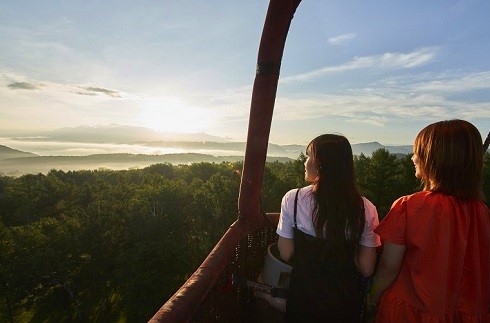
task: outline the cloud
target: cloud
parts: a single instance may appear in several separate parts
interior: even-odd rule
[[[490,119],[490,99],[484,95],[480,97],[472,95],[472,101],[465,98],[475,90],[490,89],[490,70],[476,73],[449,73],[437,74],[427,73],[387,79],[365,87],[348,89],[336,94],[314,94],[310,93],[298,94],[293,97],[286,97],[278,98],[274,114],[277,121],[290,121],[340,118],[346,122],[354,124],[374,125],[380,127],[407,122],[418,122],[425,123],[431,120],[440,120],[450,118],[460,118],[469,120],[482,119]]]
[[[77,92],[75,93],[79,95],[92,96],[97,96],[97,94],[93,92]]]
[[[399,77],[390,77],[357,87],[339,90],[326,87],[323,93],[313,92],[307,89],[303,94],[299,89],[293,93],[284,92],[277,96],[274,111],[274,123],[279,124],[294,122],[307,122],[316,123],[320,120],[333,120],[347,127],[347,123],[354,128],[373,127],[381,129],[394,125],[417,123],[422,124],[451,117],[469,120],[490,118],[490,101],[486,89],[490,89],[490,71],[480,71],[476,73],[468,73],[444,71],[443,73],[406,73]],[[204,105],[220,115],[221,124],[234,124],[248,121],[249,113],[251,87],[247,86],[223,93],[218,93],[212,97],[200,96],[195,98],[194,104]],[[372,64],[372,60],[365,58],[352,63],[352,66],[362,66]],[[400,56],[398,65],[410,64],[413,60]],[[477,98],[472,91],[481,90],[482,95]],[[385,56],[385,64],[392,59]],[[380,65],[383,55],[378,55]]]
[[[436,47],[428,47],[430,48],[425,48],[405,54],[403,53],[386,53],[379,55],[360,57],[356,57],[349,62],[336,66],[328,66],[309,72],[287,77],[281,78],[280,82],[288,83],[298,81],[307,81],[324,75],[354,70],[371,68],[394,69],[401,69],[412,68],[424,65],[430,62],[436,57],[438,50]]]
[[[289,121],[341,118],[350,123],[375,125],[381,127],[389,124],[394,121],[399,122],[403,120],[424,120],[428,118],[435,119],[445,119],[448,115],[455,116],[469,116],[488,117],[489,113],[484,112],[484,108],[490,111],[490,103],[472,104],[466,104],[463,108],[459,102],[449,100],[443,97],[425,95],[415,95],[387,97],[377,94],[361,94],[357,95],[327,95],[315,97],[308,100],[294,99],[283,99],[278,102],[274,117],[278,120],[289,120]]]
[[[119,98],[128,97],[125,93],[117,90],[100,87],[81,85],[66,84],[49,82],[40,83],[38,82],[14,81],[10,81],[7,87],[13,90],[43,90],[47,91],[51,90],[64,92],[73,93],[80,95],[91,96],[96,96],[102,94],[106,95],[113,98]],[[2,75],[7,78],[10,78],[9,75]]]
[[[79,86],[85,91],[83,92],[77,92],[77,94],[84,95],[89,95],[93,96],[98,94],[101,93],[109,96],[115,98],[122,98],[123,94],[120,92],[116,90],[109,89],[97,87],[85,86]]]
[[[466,92],[474,90],[486,89],[490,89],[490,71],[484,71],[465,75],[456,74],[454,75],[449,75],[444,78],[433,78],[429,80],[421,80],[415,83],[411,86],[413,90],[419,91],[436,92]]]
[[[425,64],[433,59],[436,55],[437,49],[433,48],[424,48],[424,49],[406,54],[394,53],[385,53],[378,59],[375,60],[379,63],[380,67],[389,68],[410,68],[420,66]]]
[[[329,38],[328,41],[330,44],[335,45],[341,45],[353,39],[358,35],[354,33],[347,33],[349,34],[345,34],[334,37]]]
[[[8,87],[15,90],[16,89],[33,90],[37,90],[42,88],[44,86],[41,84],[37,84],[26,82],[16,82],[8,84]]]

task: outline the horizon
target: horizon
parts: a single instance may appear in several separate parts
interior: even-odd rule
[[[153,141],[178,142],[190,141],[191,142],[210,142],[229,143],[233,142],[237,143],[242,142],[246,142],[247,138],[243,138],[243,140],[234,140],[234,138],[217,136],[204,132],[168,132],[162,131],[148,127],[119,124],[112,124],[108,125],[93,125],[95,126],[80,125],[73,127],[64,127],[41,131],[18,131],[20,130],[4,131],[0,130],[0,143],[7,141],[39,141],[43,139],[50,142],[85,143],[94,143],[90,141],[78,140],[75,141],[68,139],[75,134],[91,137],[102,132],[104,137],[101,142],[108,143],[121,141],[118,133],[124,132],[126,137],[134,136],[135,140],[142,140],[142,137],[147,136],[144,140],[149,142]],[[348,141],[352,144],[359,144],[375,142],[387,146],[403,146],[412,145],[413,143],[405,143],[397,144],[374,139],[369,141],[363,140],[356,142]],[[283,146],[288,145],[307,145],[313,138],[306,141],[277,143],[269,140],[269,144],[274,144]],[[68,136],[67,141],[59,136]]]
[[[128,133],[132,129],[125,126],[116,126],[110,127],[83,127],[58,129],[53,132],[46,132],[41,136],[22,135],[10,136],[0,133],[0,145],[24,152],[33,153],[40,156],[85,156],[95,154],[115,154],[122,153],[150,155],[192,153],[208,154],[216,156],[244,155],[246,141],[233,141],[228,139],[211,136],[201,133],[196,134],[160,133],[151,129],[146,132],[142,132],[142,127],[135,128],[140,132],[135,131],[134,137],[118,135],[122,132]],[[281,156],[281,151],[277,151],[277,147],[284,148],[289,147],[290,150],[286,150],[284,157],[292,157],[299,153],[296,148],[302,147],[301,153],[305,149],[307,144],[294,143],[280,144],[269,142],[268,156]],[[413,145],[394,145],[382,143],[378,141],[365,141],[367,142],[351,143],[352,147],[376,144],[385,147],[392,147],[403,148],[409,147]],[[50,136],[49,133],[55,133],[55,136]],[[115,129],[120,132],[111,133]],[[73,141],[73,135],[77,137]]]
[[[111,143],[99,137],[99,142],[71,142],[47,141],[43,138],[29,138],[25,140],[21,138],[11,139],[0,137],[0,175],[13,176],[28,174],[49,173],[52,169],[66,171],[108,169],[115,170],[142,168],[161,163],[170,163],[176,165],[203,162],[219,163],[224,162],[236,162],[244,159],[245,153],[245,142],[217,141],[152,141],[144,141]],[[283,162],[296,160],[305,153],[306,145],[281,145],[269,143],[266,159],[271,162]],[[386,149],[390,154],[401,155],[411,154],[412,146],[393,146],[383,145],[379,142],[351,143],[353,155],[358,156],[362,154],[366,156],[372,156],[375,151],[381,148]]]
[[[68,2],[56,1],[46,3],[30,0],[21,2],[0,2],[0,100],[0,134],[16,133],[33,135],[77,127],[106,127],[115,124],[147,128],[164,133],[201,134],[245,143],[258,48],[268,2],[248,2],[232,3],[222,0],[204,4],[195,0],[186,1],[122,3],[111,0],[100,3],[89,3],[78,0]],[[386,0],[375,3],[337,1],[303,1],[296,12],[286,41],[269,141],[279,145],[293,144],[304,145],[321,133],[342,133],[351,143],[378,142],[384,145],[411,145],[417,133],[428,124],[441,120],[459,118],[473,122],[484,139],[490,128],[490,63],[485,55],[490,49],[489,20],[490,2],[482,0],[468,2],[438,0],[422,5],[414,3],[396,3]]]

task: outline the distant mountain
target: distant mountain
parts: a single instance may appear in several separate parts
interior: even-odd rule
[[[16,137],[17,140],[40,141],[80,142],[87,143],[105,143],[128,144],[137,142],[160,141],[225,141],[225,138],[214,136],[204,133],[166,133],[157,131],[146,127],[122,125],[105,125],[101,126],[92,126],[66,127],[53,130],[34,133]]]
[[[360,143],[351,145],[352,149],[354,155],[358,155],[363,154],[366,156],[371,156],[373,152],[379,149],[383,148],[387,150],[392,154],[408,154],[412,153],[412,146],[408,145],[394,146],[395,145],[385,146],[377,142],[369,142],[367,143]],[[284,145],[278,146],[270,143],[268,153],[272,152],[275,154],[282,152],[285,152],[288,157],[298,156],[302,153],[305,154],[306,146],[298,145]]]
[[[370,142],[366,143],[352,144],[352,148],[354,156],[355,155],[360,155],[361,153],[367,156],[371,156],[373,152],[379,149],[384,148],[384,146],[378,142]]]
[[[153,142],[140,142],[139,144],[151,147],[171,148],[178,148],[190,150],[215,151],[232,151],[236,153],[245,153],[246,142],[225,142],[203,141],[199,142],[179,141],[155,141]],[[407,145],[401,146],[385,146],[377,142],[372,142],[368,143],[352,144],[353,155],[358,155],[363,154],[370,157],[374,151],[383,148],[394,154],[410,154],[412,151],[412,146]],[[283,156],[295,159],[298,158],[301,153],[305,154],[306,146],[298,145],[281,145],[269,143],[267,152],[269,156]]]
[[[150,147],[177,148],[188,153],[151,155],[126,153],[120,154],[98,154],[86,156],[39,156],[35,154],[14,149],[0,144],[0,172],[6,174],[10,172],[23,172],[27,170],[31,172],[42,172],[54,169],[72,170],[77,169],[95,169],[102,167],[121,169],[136,166],[145,166],[155,163],[169,162],[173,164],[199,162],[215,162],[243,160],[246,144],[245,142],[190,141],[152,141],[136,143]],[[269,160],[279,160],[284,161],[297,159],[301,153],[305,153],[306,146],[300,145],[280,145],[269,143],[267,152]],[[354,156],[362,154],[369,156],[378,149],[384,148],[393,154],[408,154],[412,152],[412,146],[384,146],[378,142],[352,144]]]
[[[390,153],[395,154],[402,154],[406,155],[414,153],[413,152],[413,146],[411,145],[392,146],[391,145],[389,146],[385,146],[385,150],[386,148]]]
[[[104,125],[102,126],[86,126],[59,128],[54,130],[16,136],[13,140],[35,142],[63,142],[105,144],[123,144],[147,146],[147,147],[176,148],[189,152],[194,152],[215,155],[241,155],[245,153],[246,142],[233,142],[225,138],[202,133],[165,133],[139,126],[117,125]],[[377,149],[384,148],[394,154],[408,154],[412,152],[412,146],[408,145],[398,146],[391,145],[385,146],[378,142],[352,144],[354,156],[362,154],[369,156]],[[305,153],[306,146],[293,144],[288,145],[268,144],[268,155],[278,157],[283,156],[296,159],[301,153]]]
[[[383,148],[387,150],[392,154],[408,154],[412,153],[412,146],[410,145],[392,146],[394,145],[386,146],[383,145],[378,142],[371,142],[367,143],[352,144],[353,155],[358,155],[363,154],[366,156],[371,156],[373,152],[379,149]]]
[[[218,151],[230,151],[240,155],[244,154],[246,147],[246,142],[227,142],[205,141],[154,141],[152,142],[140,142],[136,143],[150,147],[169,148],[178,148],[186,150]],[[283,146],[271,143],[269,143],[267,152],[269,156],[298,157],[301,150],[297,148],[293,149],[290,147],[303,147],[298,145],[293,145]]]
[[[192,141],[144,141],[137,144],[153,147],[174,148],[180,148],[184,151],[189,151],[189,153],[169,154],[160,154],[156,155],[123,153],[111,154],[96,154],[85,156],[39,156],[33,153],[16,150],[6,146],[0,145],[0,173],[15,176],[30,173],[45,173],[52,169],[58,169],[66,171],[73,170],[106,168],[113,169],[126,169],[134,167],[144,167],[158,163],[185,164],[197,162],[215,162],[213,163],[243,161],[246,143],[242,142]],[[284,162],[297,159],[301,153],[305,153],[306,146],[300,145],[279,145],[270,143],[268,147],[268,161],[277,161]],[[385,146],[377,142],[352,144],[353,154],[371,156],[374,151],[382,148],[387,149],[390,153],[400,155],[412,153],[412,146]]]
[[[28,157],[33,157],[37,155],[29,152],[25,152],[18,150],[2,145],[0,145],[0,160],[8,159],[9,158]]]

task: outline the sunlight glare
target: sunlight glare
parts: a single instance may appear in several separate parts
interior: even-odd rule
[[[204,132],[210,128],[215,120],[212,112],[196,107],[187,105],[178,99],[159,98],[157,99],[143,99],[140,103],[140,122],[142,126],[166,133],[193,133]]]

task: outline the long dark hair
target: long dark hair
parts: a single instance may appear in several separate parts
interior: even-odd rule
[[[314,211],[314,216],[316,236],[325,244],[326,255],[338,258],[352,257],[359,242],[365,226],[364,203],[357,187],[354,173],[352,149],[348,140],[343,136],[335,134],[325,134],[312,139],[307,148],[307,154],[312,158],[318,174],[317,178],[313,184],[313,191],[316,203]]]
[[[477,128],[472,124],[463,120],[455,119],[433,123],[422,129],[415,139],[414,152],[419,158],[424,189],[436,192],[441,192],[464,200],[473,199],[484,199],[482,184],[483,152],[482,138]]]

